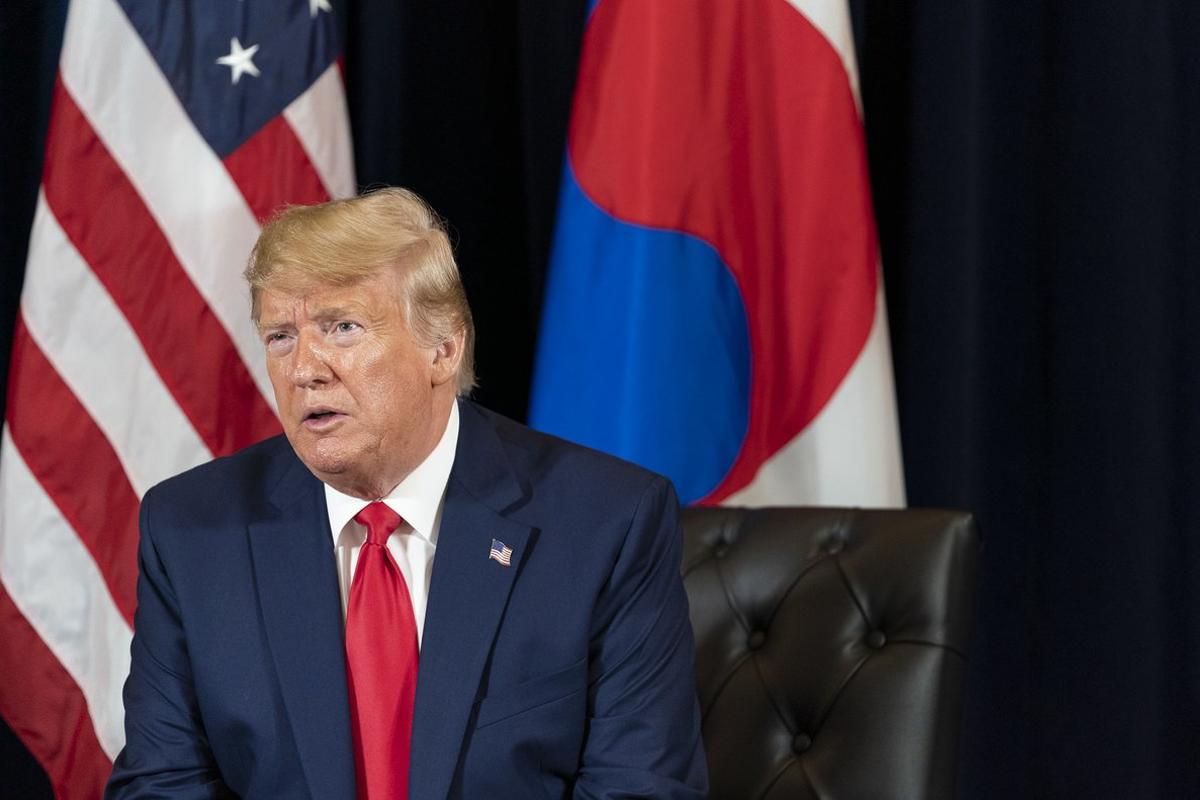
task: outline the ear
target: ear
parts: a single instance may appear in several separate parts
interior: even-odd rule
[[[455,333],[453,337],[439,344],[434,351],[434,359],[432,365],[432,382],[435,386],[440,385],[457,378],[460,363],[462,356],[463,345],[465,333],[460,330]]]

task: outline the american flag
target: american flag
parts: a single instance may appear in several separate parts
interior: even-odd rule
[[[493,539],[489,554],[489,558],[498,562],[507,568],[511,564],[512,548],[507,546],[499,540]]]
[[[97,797],[124,739],[121,688],[127,672],[135,597],[138,500],[147,488],[170,475],[279,432],[273,401],[240,274],[263,219],[284,203],[308,203],[353,193],[355,186],[333,0],[222,0],[165,4],[148,0],[72,0],[68,15],[9,376],[7,409],[0,446],[0,714],[45,768],[59,798]]]

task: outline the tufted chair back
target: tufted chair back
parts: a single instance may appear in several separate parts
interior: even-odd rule
[[[952,797],[978,539],[970,514],[928,510],[769,509],[695,508],[684,511],[684,573],[697,649],[697,681],[713,800],[771,798],[839,800],[911,800]]]

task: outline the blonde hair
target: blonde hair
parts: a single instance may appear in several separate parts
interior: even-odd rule
[[[294,290],[315,284],[345,286],[387,269],[398,270],[401,278],[403,306],[410,331],[423,346],[436,347],[452,339],[460,330],[465,335],[457,378],[457,393],[466,396],[475,385],[473,320],[444,224],[430,206],[413,191],[396,187],[378,189],[359,196],[311,206],[289,206],[266,224],[252,252],[244,275],[250,287],[252,320],[258,323],[260,294],[266,288]]]

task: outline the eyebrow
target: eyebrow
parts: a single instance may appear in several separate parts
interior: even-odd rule
[[[294,327],[291,321],[282,319],[278,320],[260,320],[255,322],[256,328],[260,333],[269,330],[273,330]]]
[[[366,307],[352,305],[334,306],[319,309],[309,314],[307,318],[317,321],[326,321],[349,316],[354,317],[366,316]],[[256,327],[261,331],[272,329],[289,328],[295,327],[290,318],[275,320],[259,320]]]
[[[337,306],[319,309],[309,314],[309,319],[320,320],[326,320],[348,316],[360,316],[366,313],[365,307],[361,306],[347,305],[349,306]]]

